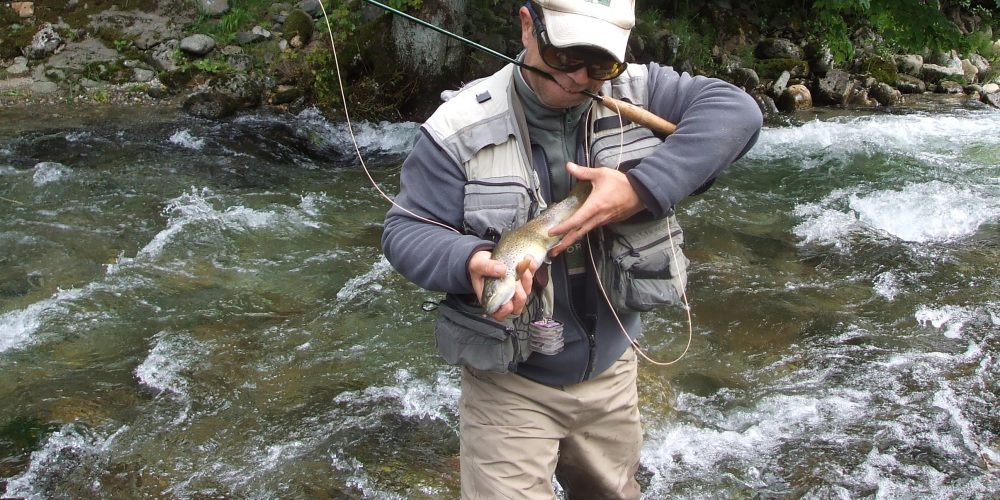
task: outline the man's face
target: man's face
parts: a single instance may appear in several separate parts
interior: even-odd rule
[[[585,67],[580,68],[571,72],[562,72],[548,66],[542,59],[539,51],[538,42],[532,27],[532,16],[526,7],[522,7],[519,12],[522,29],[522,42],[526,50],[524,62],[529,65],[542,70],[552,75],[556,81],[548,79],[541,75],[529,70],[522,70],[525,79],[544,105],[554,108],[569,108],[574,107],[586,101],[589,97],[579,92],[586,90],[597,92],[604,82],[590,78]]]

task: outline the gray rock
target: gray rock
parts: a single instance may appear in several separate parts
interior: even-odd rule
[[[900,74],[895,86],[902,94],[920,94],[926,92],[926,83],[922,80],[913,76],[905,74]]]
[[[807,47],[807,60],[810,66],[810,70],[816,75],[821,77],[826,75],[833,66],[834,62],[834,58],[832,52],[827,45],[812,44]]]
[[[134,68],[133,71],[134,73],[133,78],[134,82],[145,83],[152,81],[155,77],[155,73],[151,70],[140,68]]]
[[[964,90],[963,86],[959,83],[954,81],[948,80],[942,80],[936,85],[935,92],[942,94],[962,94]]]
[[[936,83],[942,80],[951,78],[956,79],[965,77],[965,74],[959,62],[959,67],[942,66],[935,64],[925,64],[922,66],[921,73],[922,78],[929,83]]]
[[[210,16],[217,17],[222,15],[229,11],[230,6],[228,0],[196,0],[195,3],[200,12]]]
[[[55,82],[47,81],[36,81],[31,84],[30,90],[33,95],[45,95],[54,93],[58,91],[58,86]]]
[[[179,42],[176,40],[169,40],[156,46],[149,54],[149,60],[156,69],[162,71],[175,71],[179,66],[177,62],[174,58],[176,50],[179,48]]]
[[[185,52],[198,56],[203,56],[211,52],[215,48],[216,44],[215,40],[210,36],[202,34],[196,34],[183,38],[180,43],[180,49]]]
[[[33,36],[31,44],[23,49],[24,54],[30,59],[43,59],[53,54],[63,43],[62,37],[56,32],[51,23],[45,23],[37,33]]]
[[[759,43],[755,50],[755,56],[762,59],[795,59],[800,60],[804,59],[804,54],[802,49],[792,41],[784,38],[766,38]]]
[[[749,68],[737,67],[730,71],[730,75],[731,83],[746,90],[752,90],[760,84],[760,79],[755,70]]]
[[[6,68],[7,75],[10,77],[19,77],[29,74],[28,58],[19,56],[14,59],[14,63]]]
[[[923,57],[917,54],[908,54],[906,55],[898,55],[894,56],[894,61],[900,73],[916,77],[921,75],[920,71],[924,63]]]
[[[948,52],[940,52],[938,51],[932,52],[925,62],[927,63],[954,69],[961,69],[961,59],[955,49]]]
[[[59,68],[49,68],[44,71],[44,75],[48,80],[53,81],[60,82],[66,80],[66,75],[65,71]]]
[[[987,59],[981,55],[976,53],[972,53],[969,58],[969,62],[976,67],[979,75],[983,75],[990,71],[991,65]]]
[[[901,91],[885,83],[879,83],[869,89],[869,95],[873,98],[880,104],[886,106],[894,106],[902,103],[903,99]]]
[[[831,69],[824,78],[819,79],[816,86],[816,90],[814,98],[817,103],[821,104],[842,105],[846,104],[854,89],[855,83],[848,72],[838,69]]]
[[[982,92],[986,94],[993,94],[1000,93],[1000,84],[994,83],[990,83],[983,86]]]
[[[87,78],[83,78],[79,81],[79,85],[85,89],[92,89],[100,87],[101,83],[97,81]]]
[[[983,95],[982,98],[984,102],[996,108],[1000,108],[1000,92],[996,92],[992,93]]]
[[[236,34],[235,42],[239,45],[247,45],[268,39],[270,36],[270,32],[257,26],[250,32],[240,32]],[[266,37],[264,33],[267,33]]]
[[[792,75],[787,71],[783,71],[781,75],[775,80],[768,90],[769,95],[776,97],[780,97],[787,87],[790,79]]]
[[[258,106],[262,99],[263,90],[261,82],[247,75],[239,74],[233,74],[214,78],[209,82],[207,90],[189,96],[183,104],[183,109],[191,115],[211,119],[219,119],[227,117],[242,109]]]
[[[320,4],[318,0],[302,0],[297,4],[297,8],[302,10],[311,15],[312,17],[317,18],[322,16],[322,10]]]

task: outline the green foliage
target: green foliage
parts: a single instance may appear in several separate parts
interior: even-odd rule
[[[230,68],[226,62],[215,58],[205,58],[196,60],[192,64],[192,66],[200,71],[205,73],[216,74],[227,72]]]
[[[956,26],[948,20],[935,3],[921,0],[816,0],[812,2],[810,28],[831,50],[837,62],[843,62],[853,57],[854,48],[850,35],[852,30],[865,26],[881,37],[885,49],[892,50],[899,49],[918,52],[924,48],[941,49],[958,46],[960,34]]]
[[[388,6],[396,9],[401,11],[412,10],[417,10],[421,8],[423,3],[422,0],[385,0],[383,3]]]

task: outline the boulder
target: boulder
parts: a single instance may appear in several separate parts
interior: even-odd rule
[[[922,80],[913,76],[905,74],[900,74],[896,83],[895,86],[902,94],[919,94],[926,91],[926,83]]]
[[[302,0],[297,4],[296,8],[305,12],[314,18],[318,18],[322,16],[322,11],[319,0]]]
[[[818,80],[815,87],[816,92],[814,98],[816,102],[820,104],[841,105],[846,104],[854,89],[855,83],[849,73],[840,69],[833,69],[828,72],[826,76]]]
[[[884,106],[895,106],[903,102],[902,92],[899,90],[886,83],[880,82],[873,87],[869,89],[869,95],[873,98],[880,104]]]
[[[760,84],[760,79],[757,73],[753,69],[740,67],[735,67],[729,73],[729,78],[731,83],[744,89],[745,90],[752,90]]]
[[[935,88],[935,92],[941,94],[960,94],[964,92],[964,88],[963,85],[957,82],[949,80],[943,80],[938,82]]]
[[[230,7],[228,0],[195,0],[195,4],[199,11],[209,16],[218,17],[228,12]]]
[[[56,52],[63,44],[63,39],[56,31],[51,23],[45,23],[33,37],[31,44],[23,49],[23,52],[26,57],[37,60],[46,58]]]
[[[180,45],[179,41],[175,39],[170,39],[154,47],[153,50],[147,53],[148,61],[153,67],[160,71],[175,71],[179,66],[174,56]]]
[[[778,100],[777,105],[778,109],[783,112],[791,112],[811,108],[813,104],[811,92],[806,86],[799,84],[789,86],[783,91]]]
[[[916,54],[908,54],[906,55],[898,55],[894,56],[894,61],[899,73],[917,77],[921,76],[921,69],[924,63],[923,57]]]
[[[211,119],[220,119],[230,116],[240,110],[258,106],[262,100],[263,86],[259,80],[244,74],[232,74],[216,77],[209,81],[206,90],[194,94],[188,97],[183,104],[183,109],[191,115]]]
[[[947,79],[955,79],[964,78],[965,74],[960,65],[956,69],[955,67],[943,66],[935,64],[923,64],[921,71],[921,78],[929,83],[935,83]]]
[[[216,43],[212,37],[202,34],[196,34],[184,38],[180,42],[180,49],[184,52],[198,56],[204,56],[214,50]]]
[[[19,56],[14,59],[13,64],[6,68],[6,72],[9,77],[19,77],[28,75],[30,71],[27,58]]]
[[[314,24],[312,16],[300,9],[296,9],[289,13],[283,24],[282,31],[284,39],[291,42],[298,37],[298,46],[304,46],[310,42],[314,33]]]
[[[804,59],[804,53],[802,49],[792,41],[784,38],[766,38],[757,45],[754,55],[761,59],[795,59],[800,60]]]
[[[772,83],[768,89],[768,94],[773,97],[779,98],[788,86],[791,76],[789,72],[785,71]]]
[[[814,43],[806,46],[806,59],[813,74],[821,77],[826,75],[833,67],[834,59],[832,52],[828,46]]]

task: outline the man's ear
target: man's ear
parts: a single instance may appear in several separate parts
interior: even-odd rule
[[[533,24],[531,15],[526,6],[522,6],[519,10],[519,15],[522,32],[522,44],[526,49],[534,38]]]

